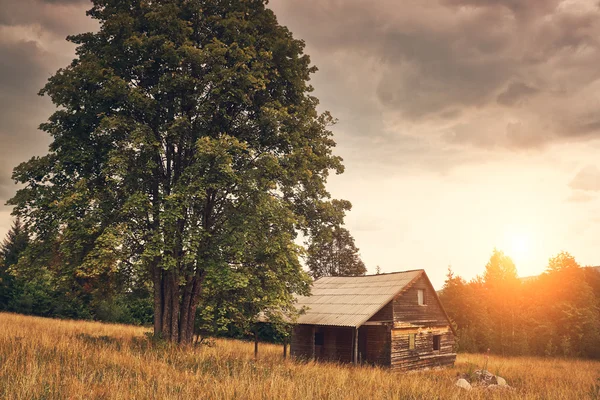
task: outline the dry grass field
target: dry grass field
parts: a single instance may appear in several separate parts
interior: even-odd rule
[[[144,334],[149,331],[144,328],[88,322],[55,320],[0,313],[0,399],[371,399],[518,399],[576,399],[595,398],[592,388],[600,377],[600,362],[558,359],[490,357],[488,369],[504,377],[516,389],[509,393],[490,393],[482,391],[464,392],[454,386],[455,375],[483,366],[483,355],[459,355],[455,368],[405,374],[393,373],[377,368],[329,364],[304,363],[282,360],[280,346],[260,345],[259,360],[253,361],[253,344],[220,339],[211,347],[204,346],[188,349],[151,344]]]

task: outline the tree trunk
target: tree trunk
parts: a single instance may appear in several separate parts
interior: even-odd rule
[[[162,283],[162,272],[159,266],[155,264],[152,268],[153,281],[154,305],[154,336],[156,339],[161,338],[163,333],[162,330],[163,300]]]
[[[175,342],[179,342],[179,324],[180,298],[178,278],[176,273],[173,269],[170,275],[170,279],[169,284],[171,288],[171,307],[170,332],[171,334],[170,341]]]
[[[180,343],[187,343],[191,341],[191,335],[188,339],[188,320],[190,316],[190,306],[193,284],[193,278],[189,277],[184,288],[183,293],[181,304],[180,313],[179,338]]]
[[[172,296],[171,291],[172,287],[169,283],[169,276],[166,271],[162,273],[161,285],[163,293],[162,300],[162,321],[161,321],[163,337],[166,340],[171,341],[171,308],[172,302],[171,300]]]
[[[189,316],[187,320],[186,335],[186,340],[191,342],[193,336],[195,319],[197,307],[199,303],[200,299],[201,290],[203,282],[203,273],[199,276],[194,277],[192,291],[189,308]]]
[[[164,271],[157,267],[153,270],[154,294],[154,335],[168,341],[183,344],[189,344],[193,342],[195,316],[200,297],[203,278],[203,274],[197,275],[189,279],[184,286],[179,286],[179,280],[176,271]]]

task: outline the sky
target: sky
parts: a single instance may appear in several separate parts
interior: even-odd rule
[[[600,265],[600,61],[600,3],[596,0],[324,0],[270,0],[269,5],[281,23],[306,42],[306,51],[319,70],[311,79],[322,111],[329,110],[340,121],[332,129],[337,145],[336,154],[344,158],[345,174],[330,177],[329,188],[334,197],[350,200],[354,206],[345,221],[370,272],[425,269],[436,288],[441,288],[449,265],[455,273],[469,280],[482,272],[495,247],[512,257],[521,277],[542,273],[552,255],[567,250],[583,265]],[[0,233],[3,238],[11,223],[10,208],[3,205],[17,190],[10,177],[12,168],[33,156],[46,154],[49,138],[36,128],[54,111],[52,103],[36,94],[55,70],[66,65],[75,57],[75,46],[65,41],[66,35],[98,29],[96,23],[84,14],[90,7],[88,0],[0,0]]]

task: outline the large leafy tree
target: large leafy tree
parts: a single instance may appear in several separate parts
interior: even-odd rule
[[[317,113],[318,100],[310,94],[309,76],[316,70],[303,52],[304,44],[281,25],[262,0],[94,0],[89,15],[100,22],[100,31],[68,37],[77,46],[77,58],[67,67],[59,70],[42,90],[59,108],[41,128],[53,138],[48,155],[21,164],[14,171],[14,180],[25,185],[10,202],[35,233],[29,262],[49,263],[48,254],[60,254],[61,268],[81,276],[96,276],[124,269],[138,271],[152,281],[154,289],[154,333],[169,341],[190,343],[197,309],[205,287],[248,296],[243,302],[253,314],[259,309],[279,309],[290,305],[294,293],[308,293],[309,281],[298,260],[303,249],[294,243],[299,231],[309,238],[323,226],[340,224],[349,203],[332,204],[325,185],[329,171],[342,172],[341,159],[331,153],[335,144],[327,127],[334,122],[329,114]]]
[[[357,276],[364,275],[367,270],[359,254],[359,250],[355,245],[354,239],[348,230],[342,227],[335,226],[325,228],[316,234],[313,239],[308,248],[307,265],[312,276],[317,279],[323,276]]]

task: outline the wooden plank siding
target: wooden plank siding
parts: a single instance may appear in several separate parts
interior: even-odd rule
[[[368,322],[389,322],[393,321],[393,304],[394,303],[390,302],[387,304],[379,311],[368,320]]]
[[[436,298],[436,294],[429,285],[425,277],[421,276],[412,286],[402,293],[399,294],[393,301],[393,319],[395,328],[415,326],[448,326],[449,323],[443,310],[440,306]],[[424,305],[418,305],[418,290],[424,290]]]
[[[385,366],[397,371],[405,371],[451,365],[455,362],[455,336],[449,321],[426,275],[423,273],[416,276],[390,301],[369,318],[358,330],[358,358],[362,363]],[[353,362],[355,327],[323,326],[304,324],[294,326],[290,347],[290,354],[297,358],[322,360],[338,362]],[[414,349],[409,349],[410,335],[414,335]],[[439,336],[439,348],[434,350],[434,338]],[[422,290],[423,305],[419,305],[419,290]],[[315,345],[316,334],[319,339],[319,344]]]
[[[390,364],[390,358],[391,340],[390,327],[388,326],[378,325],[380,326],[363,326],[359,328],[359,351],[362,362],[374,365],[389,366]]]
[[[456,358],[454,351],[454,335],[448,326],[443,328],[425,328],[393,329],[391,333],[391,368],[394,370],[403,371],[444,366],[453,364]],[[433,339],[434,335],[441,335],[440,350],[433,350]],[[415,334],[415,350],[409,350],[409,334]]]
[[[354,328],[344,327],[321,326],[307,325],[297,325],[293,327],[290,349],[292,357],[308,360],[313,358],[313,346],[315,342],[314,333],[323,334],[323,345],[319,346],[314,346],[314,355],[315,359],[319,360],[339,362],[351,362],[353,351],[353,334]]]
[[[291,356],[301,359],[311,359],[314,340],[312,333],[312,325],[295,325],[292,331],[290,347],[290,352]]]
[[[401,293],[392,301],[393,305],[394,327],[391,333],[391,356],[390,365],[393,370],[403,371],[449,365],[454,363],[456,356],[454,352],[455,338],[443,309],[438,302],[436,294],[424,275],[417,280],[408,289]],[[414,350],[409,349],[409,334],[415,334],[415,346]],[[435,335],[440,335],[440,350],[434,350],[433,348]],[[418,290],[423,290],[423,305],[418,304]]]

